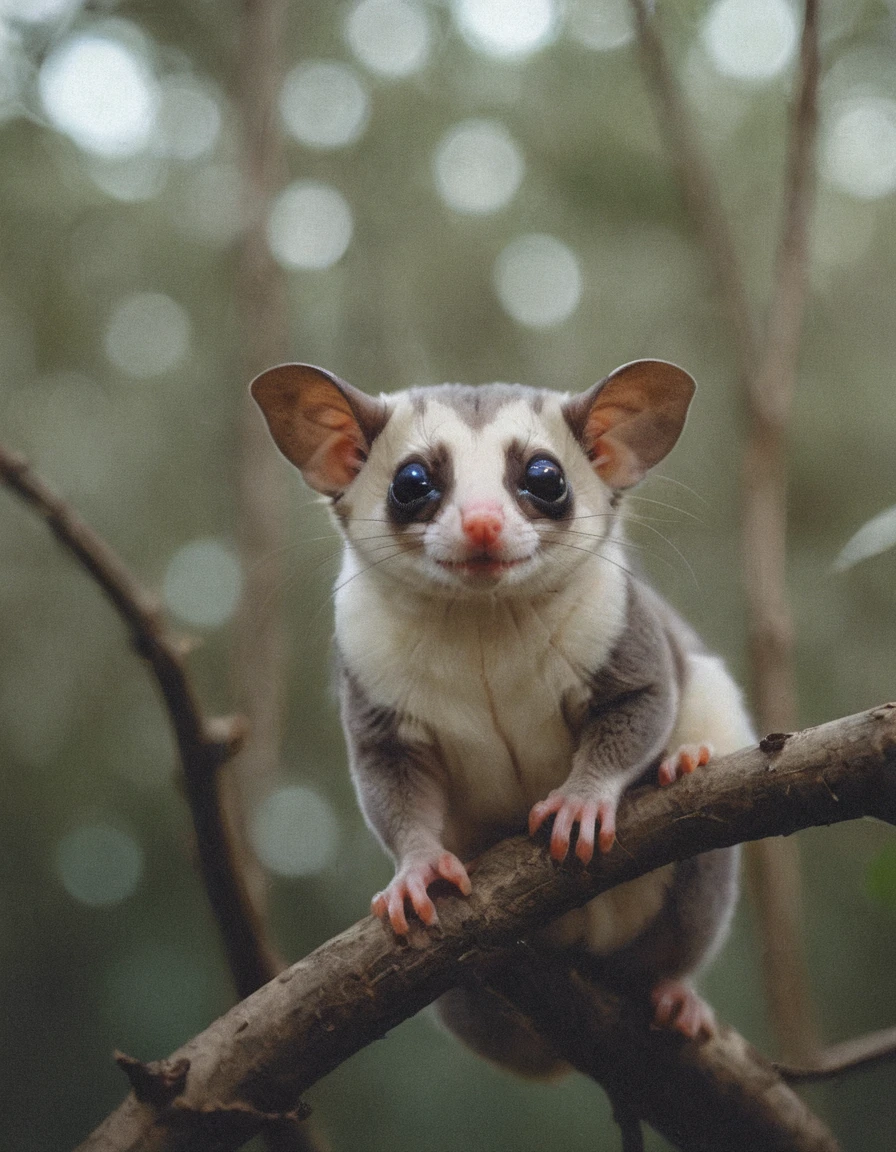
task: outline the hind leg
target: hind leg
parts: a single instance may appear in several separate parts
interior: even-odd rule
[[[711,1037],[715,1032],[715,1016],[710,1006],[701,998],[690,984],[681,980],[666,979],[656,982],[650,993],[650,1000],[654,1010],[654,1023],[656,1027],[676,1030],[692,1040],[702,1036]]]

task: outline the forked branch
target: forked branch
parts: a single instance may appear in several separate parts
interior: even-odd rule
[[[759,746],[714,761],[711,767],[666,789],[644,788],[625,797],[620,808],[617,846],[588,869],[556,866],[542,845],[522,836],[502,842],[478,859],[471,898],[448,895],[439,901],[440,929],[434,933],[415,924],[406,944],[399,944],[379,922],[369,917],[327,943],[225,1015],[172,1056],[171,1061],[190,1060],[183,1092],[163,1111],[130,1097],[82,1146],[81,1152],[199,1152],[237,1148],[246,1137],[245,1116],[255,1109],[257,1130],[278,1113],[292,1112],[302,1092],[345,1059],[456,984],[474,976],[533,928],[619,883],[663,865],[714,848],[868,815],[896,823],[896,705],[890,705],[791,735],[765,739]],[[709,1072],[702,1074],[698,1111],[706,1124],[731,1102],[731,1088]],[[725,1030],[716,1042],[681,1046],[672,1061],[714,1059],[715,1045],[730,1043]],[[746,1108],[755,1096],[751,1053],[744,1064],[731,1055]],[[652,1124],[669,1110],[665,1081],[655,1078]],[[740,1147],[795,1148],[782,1115],[778,1142],[749,1143]],[[837,1147],[816,1121],[805,1120],[796,1128],[816,1132],[818,1150]],[[703,1148],[696,1131],[678,1136],[679,1147]],[[242,1109],[239,1133],[228,1127],[227,1116],[234,1107]],[[789,1114],[794,1096],[782,1095],[782,1110]],[[750,1052],[739,1039],[730,1049]]]

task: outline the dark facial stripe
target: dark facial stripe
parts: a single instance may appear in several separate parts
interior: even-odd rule
[[[450,498],[454,485],[454,475],[453,462],[447,446],[443,444],[434,444],[426,454],[416,454],[400,461],[395,470],[395,474],[407,464],[418,461],[425,466],[439,495],[422,503],[412,514],[405,514],[403,510],[395,507],[388,498],[386,502],[387,515],[390,525],[397,531],[401,531],[407,524],[426,522],[430,520],[437,514],[445,499]]]
[[[473,431],[478,431],[493,421],[501,408],[517,400],[523,400],[537,414],[541,413],[544,403],[545,393],[522,385],[497,383],[481,385],[446,384],[427,388],[415,389],[410,392],[410,399],[417,415],[424,413],[429,403],[435,401],[451,408]]]
[[[524,445],[518,441],[514,441],[507,447],[503,480],[505,488],[516,502],[524,515],[533,521],[546,519],[558,524],[567,523],[572,519],[575,513],[575,497],[570,487],[568,498],[561,507],[555,510],[546,510],[543,506],[536,503],[525,494],[525,470],[529,462],[536,456],[547,456],[554,460],[554,455],[544,450],[535,449],[530,445]]]

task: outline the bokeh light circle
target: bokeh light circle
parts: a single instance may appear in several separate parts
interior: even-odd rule
[[[500,253],[493,270],[494,285],[502,306],[514,320],[527,327],[544,328],[562,323],[574,312],[581,298],[583,283],[578,259],[568,246],[554,237],[542,234],[519,236]]]
[[[220,542],[211,538],[202,538],[184,545],[174,553],[165,572],[163,584],[163,598],[166,606],[182,620],[191,625],[203,627],[218,627],[231,618],[237,606],[243,585],[243,576],[239,561],[232,551]]]
[[[82,0],[0,0],[0,18],[30,24],[43,23],[62,18],[81,6]]]
[[[221,128],[221,111],[217,100],[200,86],[186,79],[177,78],[164,81],[160,88],[160,105],[157,118],[154,148],[159,154],[181,161],[193,161],[211,153],[218,139]]]
[[[280,111],[286,130],[298,141],[308,146],[321,149],[334,149],[354,143],[363,135],[369,116],[369,98],[367,90],[354,69],[338,61],[316,60],[300,63],[287,74],[280,94]]]
[[[143,853],[136,841],[128,834],[114,827],[100,823],[82,825],[69,833],[58,843],[56,853],[56,865],[64,887],[73,898],[86,905],[98,907],[119,904],[133,893],[142,875],[143,867]]]
[[[303,785],[283,786],[268,794],[254,812],[250,829],[252,844],[265,867],[281,876],[298,877],[314,875],[325,869],[335,855],[339,840],[339,825],[330,803],[315,790]]]
[[[853,197],[863,200],[878,199],[896,192],[896,100],[878,96],[864,96],[843,102],[824,133],[821,151],[821,169],[828,181]]]
[[[87,169],[95,185],[111,198],[126,203],[137,203],[150,200],[160,193],[166,182],[168,171],[167,163],[158,156],[147,152],[129,158],[94,158]]]
[[[498,58],[523,58],[546,46],[556,37],[559,21],[558,7],[555,0],[454,0],[453,7],[454,18],[461,35],[474,49]]]
[[[567,8],[566,21],[571,36],[585,47],[595,51],[613,51],[631,42],[635,37],[635,29],[630,0],[571,0]]]
[[[66,39],[49,54],[40,69],[38,83],[42,104],[52,124],[86,151],[103,156],[128,156],[141,151],[147,144],[154,130],[159,102],[158,86],[144,59],[129,47],[115,39],[91,33],[81,33]]]
[[[105,349],[108,357],[115,365],[131,377],[144,379],[163,374],[176,366],[186,354],[190,339],[190,324],[185,310],[169,296],[155,292],[140,292],[125,298],[115,309],[109,321],[105,334]]]
[[[346,200],[338,190],[329,185],[310,180],[295,182],[280,193],[273,205],[268,222],[268,240],[275,258],[287,268],[326,269],[334,265],[344,254],[351,240],[353,225],[351,210]]]
[[[716,70],[722,74],[737,79],[759,83],[770,80],[785,70],[795,55],[799,35],[796,15],[787,0],[716,0],[707,14],[701,27],[702,42]]]
[[[361,0],[348,16],[345,27],[346,40],[358,59],[371,71],[388,78],[402,78],[418,72],[427,64],[431,49],[432,30],[429,16],[420,4],[405,0]]]
[[[524,174],[524,162],[519,148],[504,126],[492,120],[473,119],[456,124],[443,136],[436,148],[433,165],[437,190],[445,203],[458,212],[470,214],[483,214],[495,211],[507,204],[517,192]]]

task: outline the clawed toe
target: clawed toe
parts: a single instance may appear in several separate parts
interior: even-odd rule
[[[712,1036],[715,1032],[715,1018],[712,1009],[688,984],[673,979],[658,982],[651,992],[651,1001],[654,1008],[654,1023],[656,1027],[678,1031],[689,1039]]]
[[[673,783],[684,775],[692,773],[696,768],[707,764],[711,758],[713,753],[712,746],[708,743],[683,744],[672,754],[664,758],[660,764],[658,776],[659,784],[663,786]]]
[[[471,883],[464,864],[451,852],[441,851],[431,856],[427,855],[408,860],[385,889],[374,896],[371,902],[371,912],[380,919],[388,922],[397,935],[407,936],[410,930],[406,910],[407,902],[422,923],[430,927],[438,924],[438,916],[435,905],[426,890],[430,884],[439,879],[444,879],[453,884],[464,896],[471,893]]]

